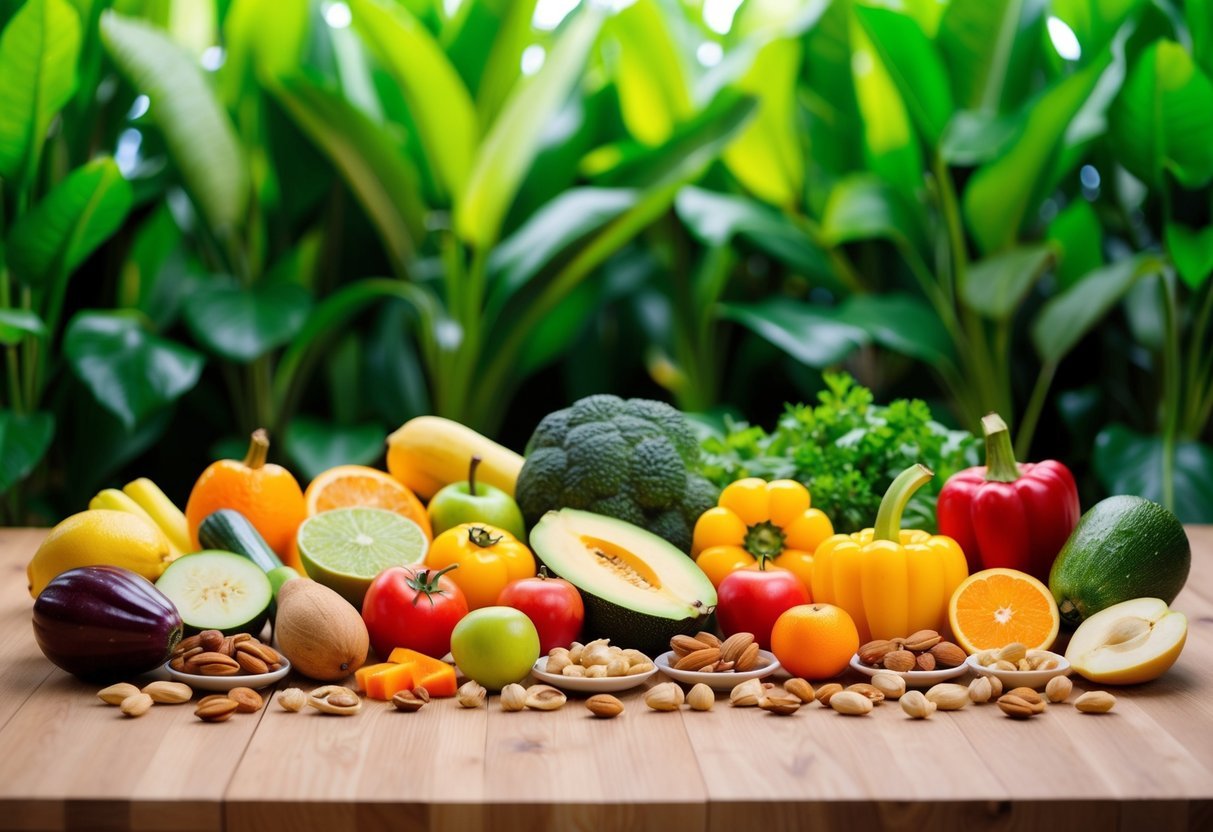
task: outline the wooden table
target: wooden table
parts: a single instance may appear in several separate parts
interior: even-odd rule
[[[1189,642],[1177,665],[1160,681],[1119,691],[1114,713],[1090,717],[1063,705],[1027,722],[1011,721],[990,704],[912,722],[893,704],[857,720],[811,705],[788,719],[719,702],[712,712],[649,712],[636,693],[624,695],[627,711],[614,721],[594,720],[576,699],[557,712],[502,713],[494,700],[487,710],[462,711],[452,700],[440,700],[411,715],[372,701],[353,719],[285,712],[276,706],[217,725],[198,722],[189,706],[161,706],[133,721],[95,700],[95,686],[79,682],[46,662],[33,641],[24,567],[44,531],[0,529],[0,829],[361,830],[653,829],[661,832],[734,829],[795,830],[818,824],[854,827],[1056,829],[1213,828],[1213,527],[1189,528],[1194,550],[1192,577],[1175,606],[1190,616]]]

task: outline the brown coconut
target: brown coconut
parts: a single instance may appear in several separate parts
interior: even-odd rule
[[[341,681],[364,664],[369,650],[369,635],[360,613],[335,591],[311,579],[293,579],[283,585],[278,594],[275,633],[279,649],[290,661],[294,669],[307,677],[321,681]]]

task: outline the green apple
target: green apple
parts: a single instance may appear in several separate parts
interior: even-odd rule
[[[476,468],[482,460],[478,457],[471,457],[468,480],[447,485],[435,494],[427,507],[434,537],[451,528],[466,523],[484,523],[504,530],[525,543],[526,533],[522,514],[515,500],[503,491],[493,486],[475,482]]]
[[[460,620],[451,633],[451,652],[456,664],[464,675],[491,690],[499,690],[526,677],[539,657],[540,645],[538,633],[533,623],[524,613],[511,607],[491,606],[472,611]]]

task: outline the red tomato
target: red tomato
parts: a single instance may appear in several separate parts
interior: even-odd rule
[[[436,658],[441,658],[450,652],[451,634],[455,626],[468,612],[468,604],[462,591],[445,573],[457,567],[453,565],[436,572],[419,565],[390,567],[381,572],[371,583],[363,600],[362,613],[373,647],[381,660],[386,660],[395,647],[406,647]]]
[[[539,634],[541,655],[546,655],[554,647],[568,647],[579,636],[584,619],[584,605],[580,594],[572,584],[562,579],[549,577],[545,568],[541,567],[539,576],[512,581],[503,588],[497,600],[498,605],[512,607],[524,613],[531,620]]]
[[[770,649],[772,628],[782,613],[794,606],[811,603],[811,596],[801,580],[792,571],[769,565],[764,571],[752,566],[731,572],[721,582],[718,589],[717,621],[726,638],[741,631],[752,633],[761,649]]]

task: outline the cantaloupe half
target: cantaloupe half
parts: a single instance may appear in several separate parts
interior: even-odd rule
[[[1178,658],[1186,642],[1187,620],[1182,613],[1171,610],[1165,601],[1157,598],[1139,598],[1111,606],[1087,618],[1074,633],[1065,655],[1075,672],[1092,681],[1102,684],[1137,684],[1158,678],[1170,668]]]

